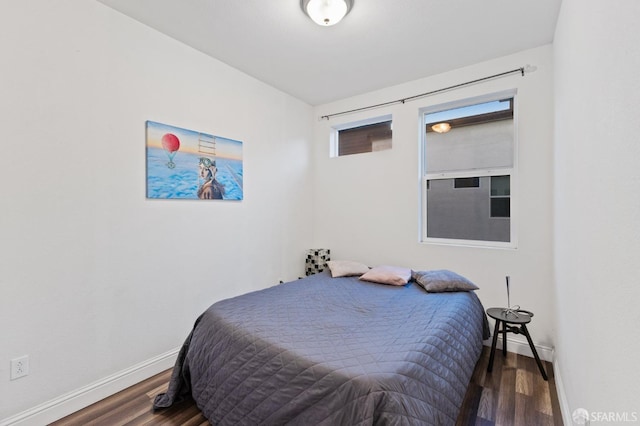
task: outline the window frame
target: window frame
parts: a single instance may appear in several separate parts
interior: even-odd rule
[[[517,89],[512,89],[480,96],[472,97],[425,107],[419,109],[420,136],[419,141],[419,198],[420,202],[419,223],[419,243],[426,244],[465,246],[487,248],[516,249],[518,240],[517,235],[518,213],[517,209],[518,191],[518,102]],[[426,164],[427,133],[426,128],[427,123],[426,115],[446,110],[464,107],[482,103],[494,101],[513,97],[513,159],[511,167],[498,167],[482,169],[463,170],[431,173],[427,173]],[[433,237],[427,235],[427,189],[429,180],[500,176],[505,175],[510,176],[510,241],[506,242]],[[506,218],[490,218],[493,219],[502,220]],[[486,202],[490,203],[490,197]]]
[[[392,142],[391,149],[393,148],[393,118],[392,114],[386,114],[384,115],[336,125],[331,127],[330,136],[330,151],[329,156],[332,158],[348,157],[354,155],[377,152],[379,151],[368,151],[356,154],[339,155],[339,132],[356,128],[390,121],[391,123],[392,136],[391,138]]]

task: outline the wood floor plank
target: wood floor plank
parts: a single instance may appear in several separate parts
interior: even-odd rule
[[[536,386],[536,391],[534,396],[536,405],[536,411],[550,416],[553,415],[549,387],[547,382],[545,382]]]
[[[538,425],[562,426],[562,421],[551,363],[544,363],[549,378],[548,382],[543,380],[534,359],[511,353],[504,358],[501,351],[497,349],[492,373],[486,372],[489,356],[489,348],[485,347],[475,368],[455,426]],[[155,376],[73,414],[51,424],[51,426],[163,426],[211,426],[192,400],[188,400],[164,410],[153,412],[152,403],[157,393],[164,392],[171,376],[171,369]]]
[[[514,424],[515,412],[515,381],[516,369],[512,367],[503,368],[500,389],[498,399],[498,404],[496,414],[496,425],[505,426],[509,426]]]
[[[477,410],[477,417],[480,417],[486,420],[490,420],[495,422],[495,412],[497,405],[497,398],[494,397],[494,391],[489,388],[483,388],[481,393],[481,397],[479,402],[479,406]]]
[[[147,392],[146,395],[153,401],[158,394],[162,393],[166,393],[168,389],[168,382],[167,382]]]
[[[457,420],[457,424],[472,424],[478,416],[478,411],[481,406],[481,401],[483,389],[482,387],[478,385],[472,380],[468,388],[464,399],[459,418]]]
[[[496,392],[499,392],[500,388],[501,379],[502,371],[504,364],[505,360],[502,355],[502,351],[496,349],[496,353],[493,366],[492,372],[488,372],[486,373],[484,382],[482,384],[483,387],[490,388]],[[478,366],[475,367],[478,368]]]
[[[553,426],[563,426],[563,424],[557,390],[555,382],[555,378],[553,374],[553,366],[549,363],[547,365],[547,371],[549,378],[549,385],[550,397],[552,406],[553,420]]]
[[[520,368],[519,367],[516,371],[515,392],[529,396],[533,395],[533,377],[531,372]]]
[[[124,402],[115,410],[111,410],[105,413],[86,424],[88,425],[97,426],[123,425],[147,413],[149,409],[149,401],[145,394],[143,394]]]
[[[516,391],[514,401],[515,405],[514,410],[514,419],[513,426],[529,426],[531,423],[531,417],[528,418],[526,414],[528,400],[530,399],[526,394],[520,393]]]
[[[82,410],[53,423],[49,426],[66,426],[85,425],[98,418],[106,413],[114,411],[121,410],[124,402],[135,397],[141,393],[145,393],[154,388],[168,382],[170,378],[171,370],[167,370],[144,381],[92,405]]]

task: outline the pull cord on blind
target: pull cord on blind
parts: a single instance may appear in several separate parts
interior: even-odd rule
[[[324,115],[319,118],[328,120],[333,117],[382,107],[399,103],[403,104],[408,101],[412,101],[421,98],[455,89],[489,80],[507,76],[513,74],[520,73],[523,78],[526,73],[534,72],[537,68],[531,65],[527,65],[522,67],[508,71],[465,82],[439,89],[404,98],[368,106],[325,115]]]

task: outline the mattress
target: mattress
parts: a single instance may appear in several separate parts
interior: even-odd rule
[[[483,306],[474,292],[429,293],[417,285],[393,286],[360,281],[355,277],[332,278],[326,271],[306,278],[215,303],[199,317],[180,351],[167,393],[156,396],[153,408],[162,409],[190,396],[213,425],[283,425],[441,425],[454,424],[485,338],[490,336]]]

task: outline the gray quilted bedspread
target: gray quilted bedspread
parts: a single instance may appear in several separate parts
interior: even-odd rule
[[[154,409],[167,407],[191,394],[198,406],[213,425],[372,425],[451,425],[455,422],[471,376],[482,349],[482,342],[489,332],[483,307],[474,292],[428,293],[415,284],[398,287],[360,281],[356,278],[332,278],[325,272],[310,277],[215,303],[200,316],[181,350],[167,393],[156,396]]]

